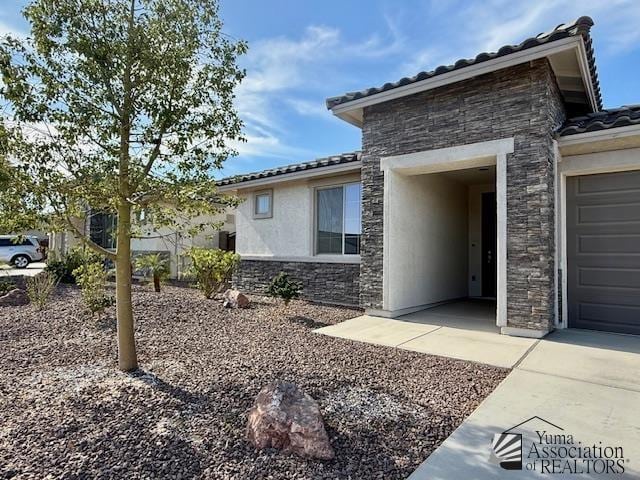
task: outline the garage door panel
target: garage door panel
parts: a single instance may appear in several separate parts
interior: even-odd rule
[[[617,268],[581,267],[578,272],[578,277],[579,287],[600,287],[606,289],[613,289],[635,290],[635,294],[640,294],[640,269],[630,268]]]
[[[614,322],[611,317],[614,315],[615,323],[624,324],[635,324],[640,326],[640,306],[617,305],[597,303],[590,303],[586,302],[579,305],[582,321],[601,321],[605,322],[609,321]]]
[[[611,193],[640,192],[640,171],[633,171],[631,172],[624,172],[612,173],[604,175],[589,175],[576,177],[577,185],[577,194]]]
[[[622,222],[635,222],[640,223],[640,202],[635,203],[618,203],[595,205],[586,205],[578,208],[578,225],[584,225],[594,224],[603,225]]]
[[[626,333],[640,334],[640,171],[615,173],[567,178],[567,201],[568,326]]]
[[[577,241],[577,254],[590,254],[594,253],[599,254],[615,253],[616,254],[640,254],[640,234],[635,235],[631,234],[587,234],[583,235],[577,234],[575,237]]]

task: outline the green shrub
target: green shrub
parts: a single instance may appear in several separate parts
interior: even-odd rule
[[[136,268],[143,271],[145,276],[149,276],[153,277],[154,289],[157,293],[161,291],[160,286],[162,281],[166,280],[169,276],[170,272],[169,262],[158,253],[154,254],[149,254],[138,257],[135,262]]]
[[[34,276],[27,279],[26,282],[26,291],[31,303],[35,305],[38,310],[43,310],[57,286],[59,281],[51,272],[44,271]]]
[[[288,274],[284,272],[281,272],[273,278],[266,292],[269,295],[273,297],[282,299],[287,306],[291,300],[300,296],[302,289],[302,283],[289,278]]]
[[[107,274],[102,264],[97,262],[81,265],[72,272],[81,291],[82,299],[86,306],[93,315],[97,314],[98,319],[106,308],[114,304],[116,300],[111,296],[106,294],[106,288]]]
[[[216,294],[227,288],[231,280],[232,274],[239,264],[240,256],[232,252],[224,251],[219,249],[193,248],[186,254],[191,260],[191,265],[186,273],[196,280],[196,285],[204,294],[206,298],[211,298]]]
[[[74,247],[66,254],[58,259],[54,254],[49,257],[45,271],[52,273],[60,282],[72,284],[76,282],[73,272],[81,266],[90,263],[99,263],[104,260],[99,254],[88,248],[84,247]]]
[[[3,278],[1,279],[0,280],[0,296],[8,293],[15,288],[16,288],[16,284],[9,280]]]

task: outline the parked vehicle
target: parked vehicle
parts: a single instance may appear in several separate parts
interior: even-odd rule
[[[8,263],[19,269],[26,268],[31,262],[43,260],[43,251],[36,236],[0,235],[0,262]]]

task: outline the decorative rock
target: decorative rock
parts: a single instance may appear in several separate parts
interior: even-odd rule
[[[261,390],[249,412],[246,433],[248,439],[257,449],[274,448],[287,452],[291,452],[304,456],[327,460],[332,459],[336,456],[330,443],[318,405],[314,399],[305,393],[292,383],[272,383]]]
[[[224,292],[223,297],[223,306],[227,308],[248,308],[250,301],[247,296],[246,296],[237,290],[229,289]]]
[[[10,291],[6,294],[4,296],[0,296],[0,306],[17,306],[26,305],[30,302],[28,296],[24,290],[18,289],[17,288]]]

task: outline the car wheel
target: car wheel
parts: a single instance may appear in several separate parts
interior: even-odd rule
[[[24,255],[19,255],[13,258],[13,264],[16,268],[20,269],[24,269],[28,266],[30,262],[30,258],[28,256]]]

